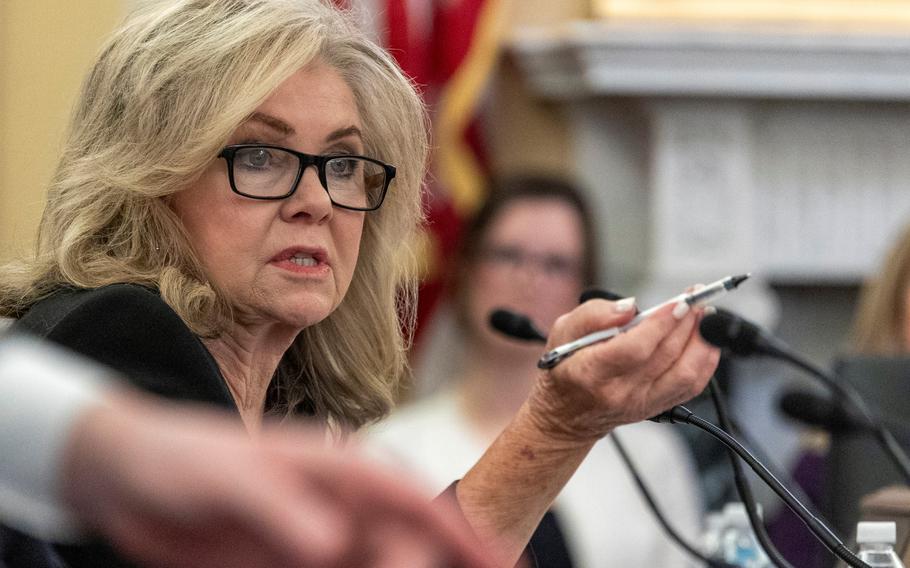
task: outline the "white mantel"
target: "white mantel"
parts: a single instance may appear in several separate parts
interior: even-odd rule
[[[563,99],[623,95],[648,96],[706,96],[710,97],[878,100],[910,100],[910,30],[897,31],[879,28],[851,29],[807,25],[718,24],[578,21],[555,30],[530,29],[518,31],[512,44],[535,90],[545,97]]]
[[[823,28],[804,25],[777,26],[585,21],[554,30],[524,30],[512,40],[512,49],[534,93],[565,106],[571,119],[578,177],[593,194],[595,213],[606,220],[601,228],[607,244],[608,283],[623,289],[645,290],[645,300],[656,300],[688,284],[744,270],[756,272],[757,281],[730,301],[742,312],[768,324],[774,322],[778,306],[766,283],[856,283],[878,265],[881,254],[910,216],[910,30]]]

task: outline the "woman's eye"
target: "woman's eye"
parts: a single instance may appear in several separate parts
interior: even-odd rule
[[[235,161],[243,168],[254,171],[273,170],[283,170],[292,166],[294,159],[293,155],[287,152],[276,148],[255,147],[240,149],[235,155]]]
[[[268,161],[268,152],[264,150],[259,150],[253,153],[252,153],[249,160],[251,164],[257,166],[261,166],[265,165]]]
[[[331,160],[328,164],[329,174],[334,177],[344,177],[352,175],[357,168],[357,159],[340,158]]]
[[[242,165],[255,168],[263,168],[270,164],[270,154],[267,149],[259,148],[254,149],[248,149],[238,153],[237,159],[238,158]]]

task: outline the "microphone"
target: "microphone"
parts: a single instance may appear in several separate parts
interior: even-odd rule
[[[811,426],[835,432],[869,432],[871,428],[868,423],[851,413],[842,405],[828,398],[812,393],[804,391],[789,391],[779,398],[779,408],[787,417]]]
[[[545,343],[546,339],[545,335],[536,327],[528,316],[501,307],[491,312],[489,316],[489,324],[495,330],[505,335],[515,339]],[[597,288],[589,288],[580,295],[579,304],[595,298],[615,301],[623,298],[624,296],[610,291]]]
[[[807,425],[820,428],[837,433],[867,433],[876,434],[875,428],[871,425],[860,415],[834,400],[812,393],[804,391],[790,391],[779,398],[779,407],[783,414],[794,420],[801,422]],[[900,422],[886,419],[881,420],[884,426],[894,433],[899,443],[905,448],[910,442],[910,428]]]
[[[518,340],[546,343],[546,338],[540,330],[538,330],[529,317],[506,309],[497,309],[490,313],[489,322],[493,329],[505,335]]]
[[[744,356],[759,355],[766,355],[774,357],[783,357],[787,349],[782,342],[769,334],[755,324],[738,316],[727,310],[717,308],[716,313],[705,316],[701,322],[699,328],[700,333],[703,338],[714,346],[727,349],[736,355]]]
[[[910,458],[900,446],[894,436],[877,416],[871,412],[859,392],[849,383],[839,381],[831,375],[794,352],[784,343],[763,330],[758,326],[726,310],[719,310],[714,314],[706,316],[698,327],[703,339],[716,346],[727,349],[734,354],[741,356],[764,355],[783,360],[803,370],[816,378],[829,388],[836,398],[847,400],[873,433],[877,441],[907,482],[910,483]]]

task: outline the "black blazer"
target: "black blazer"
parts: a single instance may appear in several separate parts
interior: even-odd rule
[[[63,289],[32,307],[25,316],[14,324],[13,330],[37,335],[104,364],[118,372],[124,380],[141,389],[171,399],[206,403],[237,412],[236,406],[215,360],[201,342],[156,292],[137,285],[118,284],[91,290],[70,288]],[[57,546],[57,551],[71,568],[130,568],[134,567],[100,540],[83,546]]]
[[[232,397],[214,359],[202,343],[156,292],[137,285],[117,284],[91,290],[69,288],[63,289],[32,307],[27,314],[13,325],[13,330],[23,331],[42,337],[111,367],[137,388],[171,399],[201,402],[236,410]]]

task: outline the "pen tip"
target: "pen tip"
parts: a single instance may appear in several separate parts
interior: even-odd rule
[[[734,288],[746,280],[751,277],[751,272],[732,277],[732,284]]]

